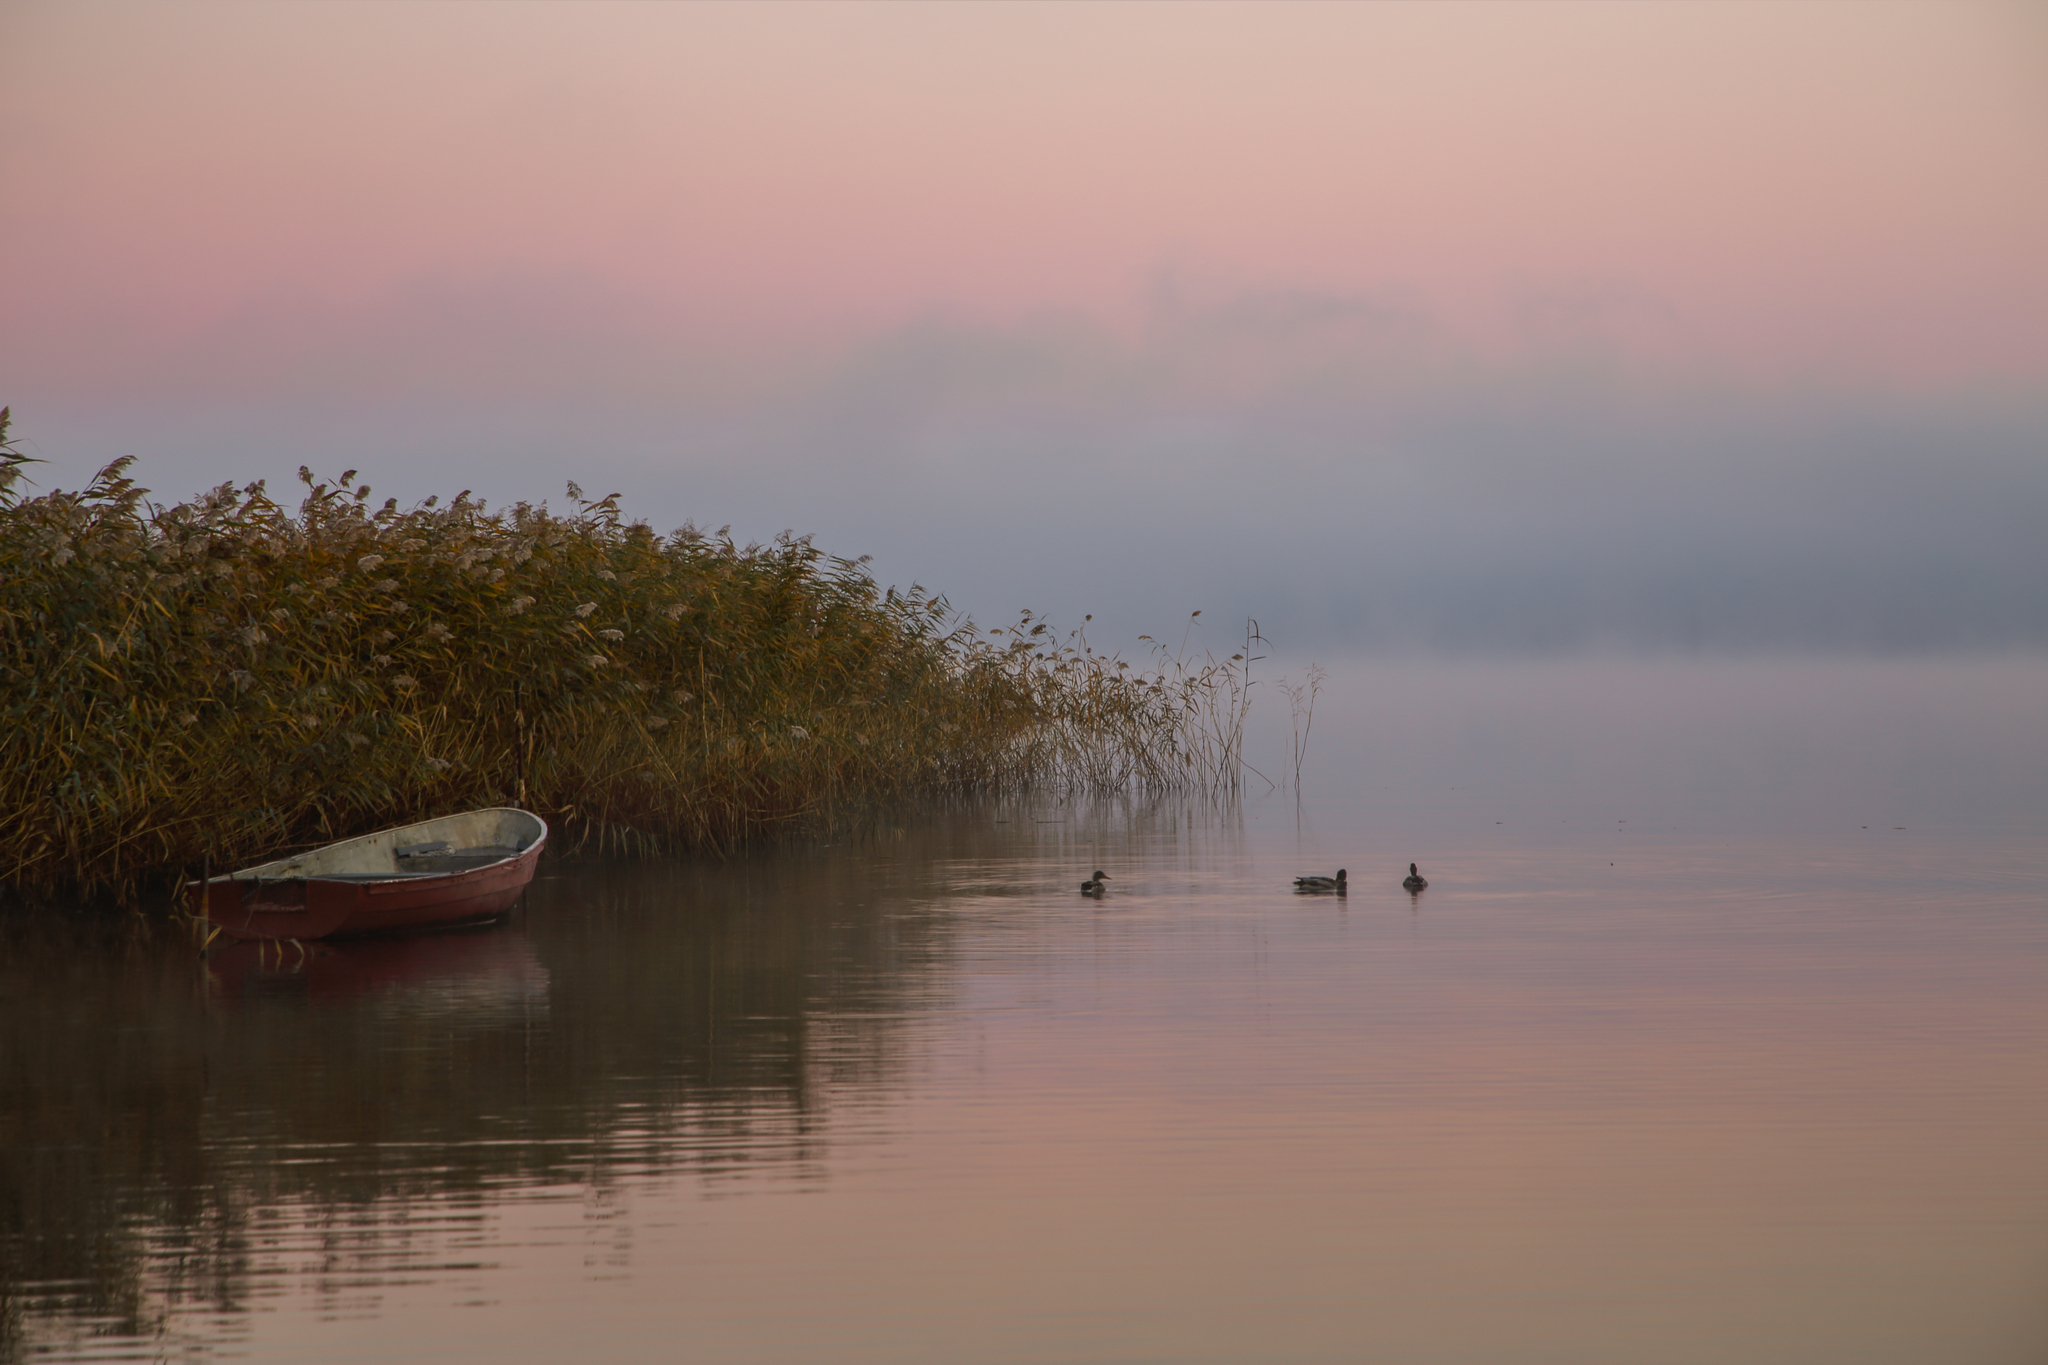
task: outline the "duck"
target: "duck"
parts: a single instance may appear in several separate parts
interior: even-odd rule
[[[1415,863],[1411,862],[1409,866],[1409,874],[1402,882],[1403,888],[1411,892],[1416,892],[1426,888],[1429,883],[1420,875]]]
[[[1105,883],[1110,879],[1106,873],[1098,868],[1089,880],[1083,882],[1080,889],[1083,894],[1100,898],[1107,890]]]
[[[1346,870],[1340,868],[1334,877],[1316,875],[1300,876],[1294,879],[1294,887],[1299,892],[1317,892],[1330,891],[1343,892],[1347,891]]]

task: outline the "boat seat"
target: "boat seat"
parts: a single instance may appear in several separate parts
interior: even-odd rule
[[[418,855],[405,859],[403,865],[409,873],[442,874],[465,871],[519,856],[520,849],[497,846],[480,846]]]

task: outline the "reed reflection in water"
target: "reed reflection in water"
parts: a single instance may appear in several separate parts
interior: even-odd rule
[[[168,1341],[199,1353],[259,1300],[308,1294],[328,1312],[372,1312],[386,1286],[488,1274],[476,1253],[504,1200],[537,1199],[602,1211],[625,1181],[686,1176],[704,1189],[754,1179],[819,1179],[832,1090],[887,1097],[903,1071],[900,1018],[924,994],[943,953],[943,920],[917,914],[916,886],[892,886],[888,908],[859,869],[919,868],[922,845],[891,834],[892,859],[772,859],[696,870],[634,866],[547,873],[514,923],[469,932],[218,950],[202,965],[186,932],[163,924],[7,920],[0,1007],[0,1284],[4,1354],[124,1340],[151,1355]]]

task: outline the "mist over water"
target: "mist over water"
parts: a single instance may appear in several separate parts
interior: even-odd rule
[[[1701,660],[1567,657],[1497,661],[1339,660],[1331,664],[1303,763],[1303,811],[1316,827],[1388,829],[1409,837],[1476,837],[1566,846],[1621,824],[1664,841],[1860,842],[1898,828],[1943,841],[2004,840],[2039,828],[2048,814],[2048,660],[2021,658],[1887,660],[1780,658]],[[1247,753],[1269,776],[1285,784],[1289,718],[1279,683],[1305,677],[1306,662],[1275,657],[1257,664],[1264,675]]]

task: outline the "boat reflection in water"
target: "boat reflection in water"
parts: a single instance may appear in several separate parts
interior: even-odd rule
[[[505,1005],[546,1009],[549,977],[525,935],[498,924],[481,928],[306,943],[253,940],[215,949],[206,960],[210,996],[224,1002],[301,998],[316,1004],[339,1004],[401,995],[489,1016]]]

